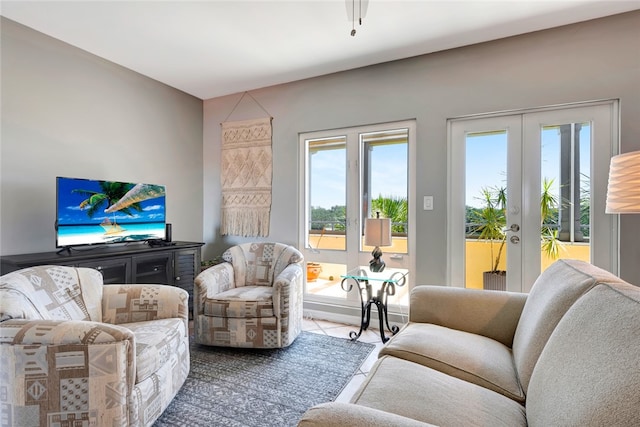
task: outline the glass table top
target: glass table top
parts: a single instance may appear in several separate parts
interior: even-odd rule
[[[382,272],[373,272],[366,268],[355,268],[340,276],[341,278],[346,279],[364,280],[394,283],[398,284],[403,281],[408,272],[407,270],[399,269],[386,269]]]

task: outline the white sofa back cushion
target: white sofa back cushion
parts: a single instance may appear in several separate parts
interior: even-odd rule
[[[620,279],[607,272],[588,263],[576,260],[559,260],[553,264],[541,274],[534,284],[525,304],[514,336],[513,351],[514,360],[522,388],[526,395],[532,372],[545,345],[551,334],[560,320],[575,301],[599,283],[623,283]]]
[[[604,284],[596,286],[573,305],[560,322],[549,339],[532,373],[527,400],[527,418],[529,427],[560,425],[587,426],[640,426],[640,288],[623,283],[608,285]]]

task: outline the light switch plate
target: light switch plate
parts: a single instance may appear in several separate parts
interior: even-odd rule
[[[423,209],[426,210],[433,210],[433,196],[424,196],[423,201]]]

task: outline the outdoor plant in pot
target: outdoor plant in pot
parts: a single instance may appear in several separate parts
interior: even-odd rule
[[[489,242],[490,250],[491,268],[487,271],[483,272],[483,287],[486,289],[506,289],[506,271],[499,268],[506,241],[506,235],[504,230],[506,225],[506,188],[484,187],[481,191],[481,195],[484,205],[480,210],[473,211],[471,215],[471,222],[476,225],[472,231],[478,234],[478,238]]]
[[[307,272],[307,281],[309,282],[316,281],[322,271],[322,267],[319,263],[315,262],[307,262],[306,266]]]
[[[505,187],[486,187],[481,189],[481,195],[484,205],[481,209],[472,211],[470,216],[471,222],[475,225],[471,232],[477,233],[479,239],[487,240],[490,246],[491,262],[490,270],[483,272],[483,289],[506,290],[506,271],[499,269],[506,241],[506,206],[507,200]],[[545,178],[542,184],[540,207],[541,211],[541,250],[553,259],[557,258],[562,247],[562,243],[558,238],[558,230],[548,225],[548,220],[553,217],[553,212],[557,211],[558,199],[551,191],[554,180]]]

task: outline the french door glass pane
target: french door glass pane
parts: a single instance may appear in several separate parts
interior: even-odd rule
[[[467,133],[465,151],[465,201],[466,207],[465,230],[465,281],[466,287],[483,289],[485,272],[506,271],[506,251],[504,235],[505,219],[507,157],[507,130],[497,130],[489,132]],[[501,278],[495,280],[507,279],[505,275]],[[489,285],[489,289],[499,285]]]
[[[312,140],[308,141],[309,161],[309,204],[308,209],[310,221],[307,229],[309,246],[315,250],[328,249],[346,250],[346,244],[345,236],[346,222],[346,137],[337,137],[328,139]]]
[[[306,229],[307,239],[306,247],[313,252],[337,250],[342,251],[346,250],[346,208],[347,154],[346,145],[347,139],[344,135],[335,137],[306,140],[308,156],[308,199],[306,209],[308,221]],[[306,292],[311,294],[344,299],[347,295],[339,286],[340,275],[346,272],[346,265],[326,262],[319,263],[308,260],[307,265],[307,281]]]
[[[541,225],[542,247],[541,272],[557,259],[568,258],[590,261],[590,216],[591,194],[590,186],[591,166],[591,124],[587,122],[544,126],[541,131]]]
[[[307,262],[307,285],[306,292],[315,296],[328,297],[346,299],[348,295],[340,286],[341,280],[340,276],[346,274],[347,270],[346,264],[330,263],[326,261],[321,263],[315,263],[311,266]],[[317,276],[313,273],[314,268],[317,269],[319,268]]]
[[[401,129],[361,134],[360,138],[362,147],[362,176],[361,180],[362,196],[362,218],[374,218],[378,215],[382,218],[391,218],[392,245],[383,249],[386,253],[407,254],[408,214],[408,129]],[[360,247],[365,251],[372,251],[373,247],[365,246],[362,238]],[[364,227],[363,220],[361,233],[363,237]]]
[[[361,183],[361,204],[362,210],[360,214],[362,219],[379,217],[391,219],[391,229],[392,235],[391,246],[382,247],[383,258],[387,266],[384,271],[389,277],[395,273],[401,276],[407,273],[408,269],[391,259],[391,255],[397,257],[401,254],[408,255],[408,146],[409,130],[405,128],[359,134],[362,152]],[[408,285],[403,287],[395,287],[394,294],[388,297],[388,304],[408,305]],[[364,245],[364,220],[362,220],[360,246],[362,252],[371,253],[375,247]],[[368,271],[369,265],[365,264],[360,267]]]

